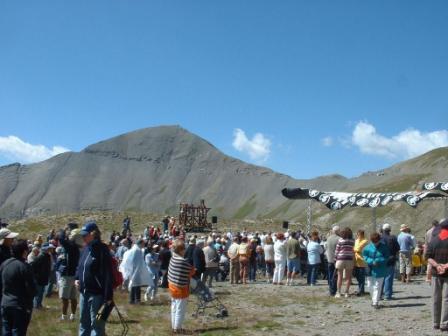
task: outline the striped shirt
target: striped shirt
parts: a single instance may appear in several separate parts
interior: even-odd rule
[[[190,275],[192,267],[185,258],[184,258],[174,253],[173,254],[169,264],[168,273],[168,281],[172,284],[177,287],[184,287],[189,286],[190,280]]]
[[[336,246],[335,257],[336,261],[350,261],[354,260],[354,240],[350,239],[343,239],[341,238],[338,242]]]

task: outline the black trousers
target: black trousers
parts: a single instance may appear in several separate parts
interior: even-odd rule
[[[140,303],[141,301],[141,286],[134,286],[136,287],[131,287],[130,296],[129,302],[132,304],[136,303]]]

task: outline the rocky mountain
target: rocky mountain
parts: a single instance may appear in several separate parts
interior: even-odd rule
[[[46,214],[58,214],[90,210],[137,211],[161,213],[175,213],[180,202],[196,203],[203,198],[217,215],[237,219],[261,217],[303,220],[305,202],[285,200],[279,191],[284,187],[304,186],[327,190],[335,189],[346,190],[401,191],[417,187],[422,181],[448,180],[448,148],[440,148],[416,158],[393,166],[380,172],[370,172],[352,179],[336,175],[320,177],[310,180],[297,180],[269,169],[249,164],[225,155],[208,142],[178,126],[164,126],[133,131],[90,146],[80,152],[68,152],[39,163],[28,165],[13,164],[0,168],[0,217],[13,218]]]

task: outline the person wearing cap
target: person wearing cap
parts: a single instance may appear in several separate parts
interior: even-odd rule
[[[75,229],[70,232],[70,234],[67,240],[66,231],[61,231],[58,235],[62,250],[61,256],[59,260],[57,269],[60,275],[59,284],[59,298],[61,299],[62,307],[62,314],[61,319],[62,321],[67,320],[69,303],[71,307],[70,321],[74,321],[78,302],[77,303],[78,295],[75,283],[76,270],[79,262],[80,254],[80,249],[82,245],[82,239],[79,229]]]
[[[410,228],[405,224],[400,225],[400,233],[397,238],[398,243],[400,247],[399,257],[401,278],[402,282],[410,283],[410,281],[412,270],[412,253],[415,247],[415,242],[414,238],[410,233]]]
[[[52,259],[50,254],[54,251],[55,247],[49,243],[43,243],[41,249],[40,254],[36,258],[30,265],[31,265],[36,281],[36,294],[34,298],[34,309],[41,309],[43,308],[42,304],[45,291],[45,287],[48,285],[50,276]]]
[[[11,247],[14,241],[14,240],[18,235],[18,233],[14,232],[12,232],[8,229],[5,227],[0,229],[0,267],[3,263],[3,262],[12,257],[12,252]],[[0,290],[0,302],[1,300],[2,294]],[[0,324],[1,322],[1,309],[0,311]]]
[[[104,304],[110,304],[113,302],[112,257],[107,245],[101,242],[101,233],[96,223],[93,221],[85,223],[80,233],[85,246],[81,253],[75,277],[75,284],[80,292],[80,317],[79,336],[105,336],[105,321],[96,319],[97,313]]]
[[[128,282],[129,296],[129,304],[141,304],[141,286],[152,286],[152,277],[146,265],[143,253],[144,241],[140,239],[138,239],[131,249],[124,254],[124,257],[119,269],[123,275],[123,279]]]
[[[28,252],[28,243],[24,240],[17,240],[12,245],[12,256],[0,266],[0,291],[3,295],[1,300],[2,324],[3,335],[26,335],[28,326],[30,322],[33,308],[33,301],[36,291],[35,279],[31,267],[25,262]]]
[[[340,227],[336,225],[332,228],[331,232],[326,241],[325,252],[328,264],[328,273],[327,275],[328,279],[329,291],[331,296],[335,296],[337,292],[337,274],[335,264],[336,263],[335,259],[335,255],[336,247],[338,242],[341,237],[339,236],[340,232]]]
[[[145,257],[145,262],[149,272],[152,278],[152,282],[150,286],[148,286],[146,292],[144,296],[144,300],[148,302],[148,295],[151,301],[153,301],[157,295],[159,278],[160,267],[161,263],[158,251],[160,250],[158,245],[148,246],[148,252]]]

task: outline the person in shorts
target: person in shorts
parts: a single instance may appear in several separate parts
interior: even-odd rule
[[[62,248],[63,248],[62,252],[58,258],[57,267],[59,274],[60,272],[59,287],[59,297],[62,303],[62,313],[61,320],[63,321],[67,320],[69,303],[71,307],[71,313],[69,319],[70,321],[74,321],[77,308],[78,291],[75,285],[75,277],[80,255],[80,249],[82,245],[82,239],[79,228],[70,232],[69,240],[66,237],[65,231],[62,231],[59,235],[59,240]]]
[[[287,277],[287,285],[293,285],[294,279],[297,274],[300,274],[300,244],[296,237],[296,233],[292,232],[286,245],[287,249],[287,268],[288,272]]]
[[[345,297],[349,297],[349,292],[351,284],[352,277],[352,273],[354,268],[354,246],[355,242],[353,238],[353,234],[351,228],[346,228],[341,231],[341,238],[338,242],[336,246],[335,256],[336,264],[336,269],[338,273],[336,298],[340,298],[342,294],[342,284],[344,275],[345,273],[346,286]]]

